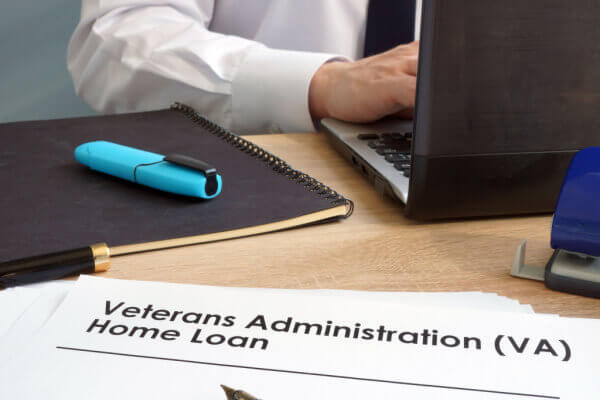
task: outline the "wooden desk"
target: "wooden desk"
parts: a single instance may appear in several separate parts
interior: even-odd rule
[[[549,244],[551,216],[542,216],[475,220],[424,224],[404,219],[402,207],[377,194],[372,186],[328,145],[326,138],[322,134],[252,135],[251,140],[286,160],[293,166],[321,180],[355,201],[355,213],[350,219],[340,222],[247,238],[115,258],[107,277],[216,285],[292,288],[326,288],[394,291],[476,291],[495,292],[533,305],[537,312],[572,316],[600,318],[600,301],[549,291],[541,283],[509,277],[509,271],[517,246],[523,238],[529,239],[527,263],[543,265],[551,255]]]

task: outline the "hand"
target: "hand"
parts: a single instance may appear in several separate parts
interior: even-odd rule
[[[324,64],[314,75],[309,90],[309,105],[311,116],[315,119],[330,117],[346,121],[360,123],[371,122],[388,115],[395,115],[407,118],[412,117],[415,99],[419,43],[414,42],[409,44],[396,47],[386,52],[353,62],[332,62]]]

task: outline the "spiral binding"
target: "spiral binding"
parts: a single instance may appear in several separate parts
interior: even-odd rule
[[[181,112],[195,123],[199,125],[210,133],[215,135],[233,146],[246,153],[263,161],[276,172],[299,184],[303,184],[305,188],[322,198],[328,199],[333,205],[346,204],[348,210],[345,217],[349,217],[353,213],[354,207],[354,203],[326,185],[304,173],[293,168],[283,160],[249,141],[235,134],[198,114],[193,108],[184,104],[176,102],[171,107],[171,109]]]

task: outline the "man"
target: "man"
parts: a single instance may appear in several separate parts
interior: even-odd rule
[[[77,91],[94,109],[107,113],[157,109],[178,101],[187,104],[214,121],[239,133],[314,131],[313,121],[326,116],[354,122],[369,122],[391,114],[410,115],[414,104],[416,82],[418,43],[414,42],[414,32],[418,30],[420,0],[228,0],[83,0],[81,18],[69,45],[68,64]],[[360,59],[364,56],[390,47],[389,51]],[[380,31],[396,36],[380,39]],[[396,43],[411,43],[392,48]]]

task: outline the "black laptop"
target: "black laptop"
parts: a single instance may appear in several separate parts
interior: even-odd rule
[[[423,0],[419,69],[415,121],[384,120],[374,124],[359,125],[328,119],[321,121],[336,148],[381,191],[404,203],[407,216],[418,219],[435,219],[553,212],[565,173],[575,152],[584,147],[600,146],[600,2],[585,0]]]

